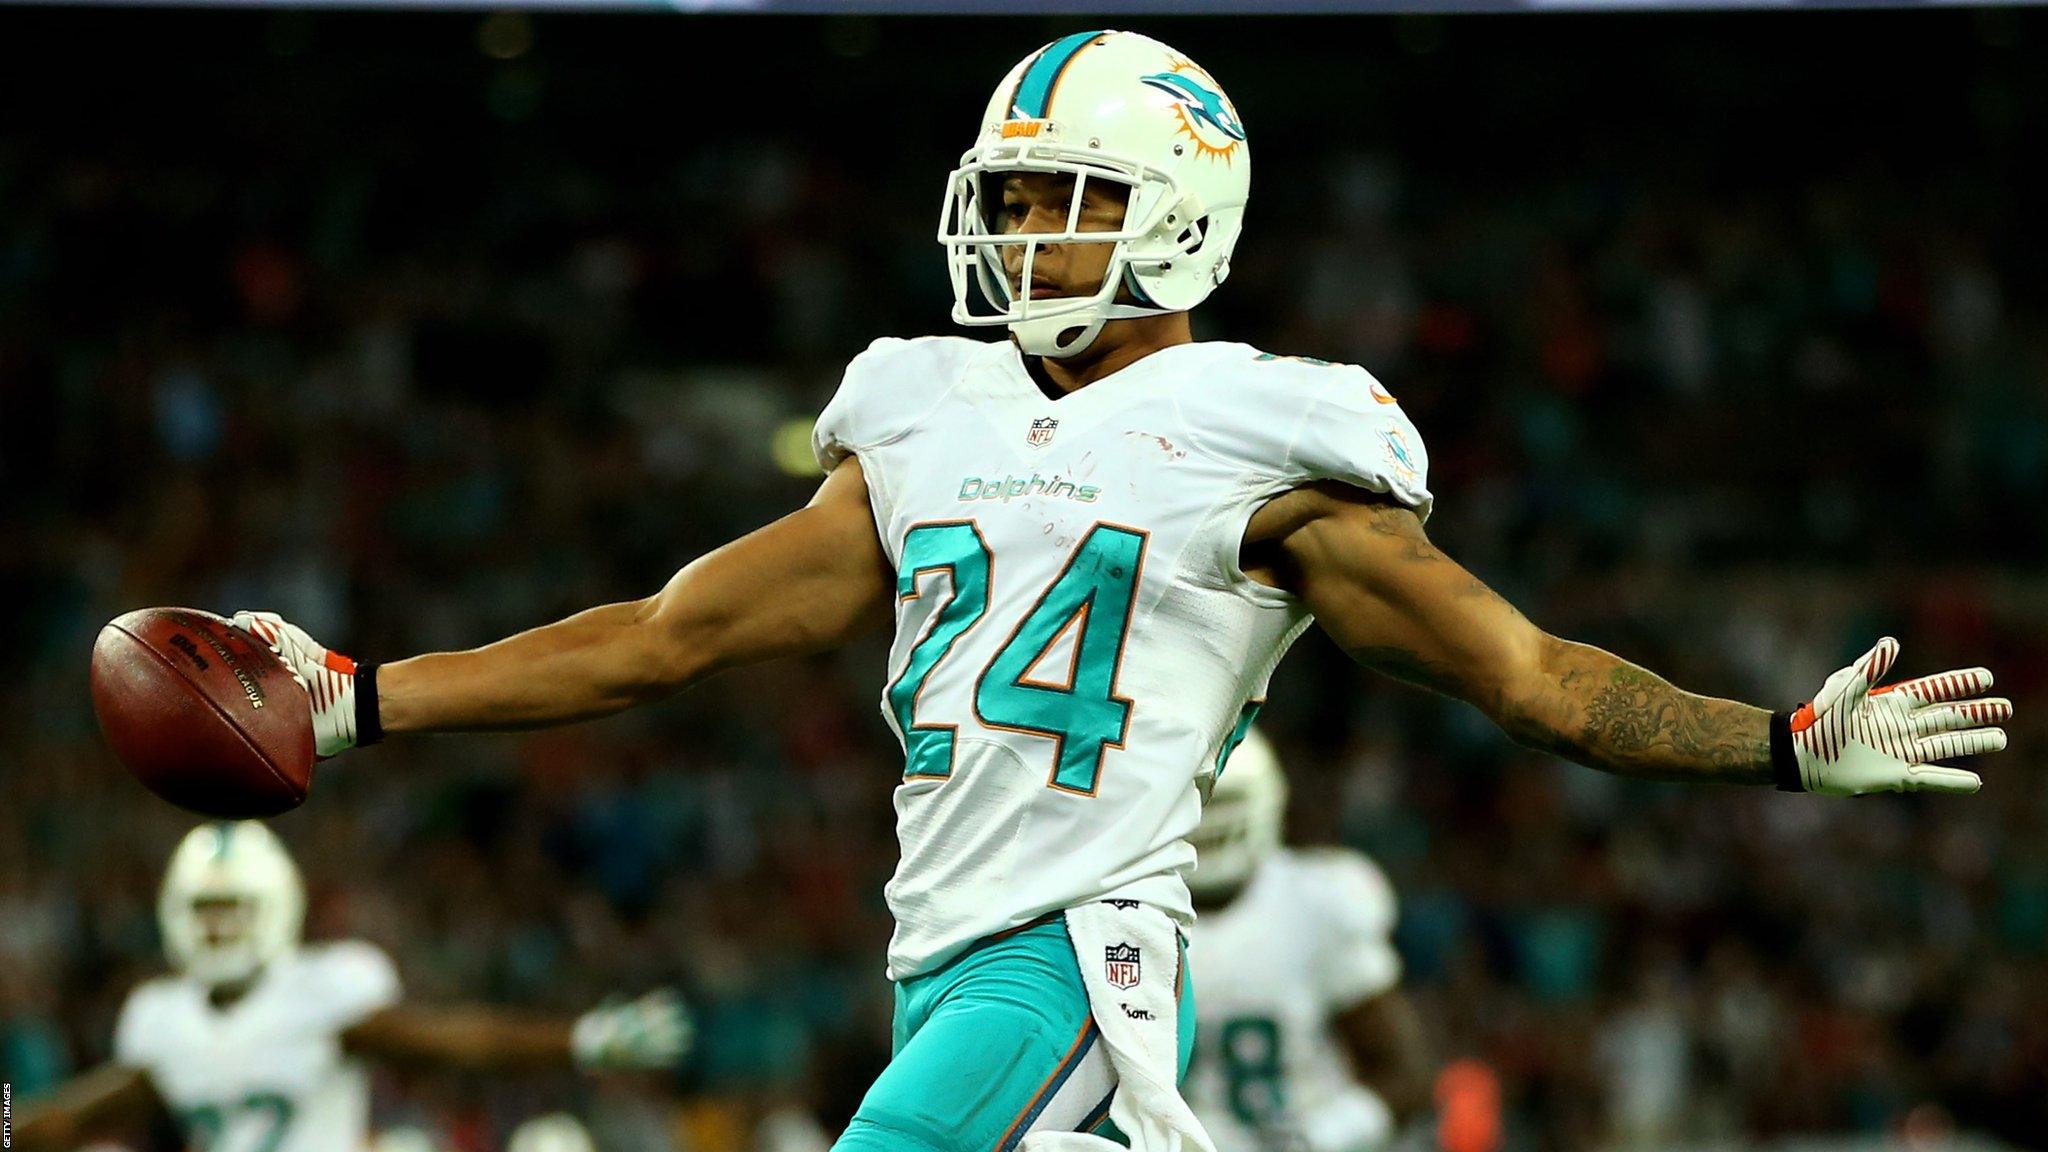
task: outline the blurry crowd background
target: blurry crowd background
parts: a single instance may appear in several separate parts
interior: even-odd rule
[[[1403,400],[1432,446],[1436,539],[1552,630],[1608,646],[1699,690],[1789,705],[1881,633],[1900,636],[1909,673],[1985,662],[2022,711],[1978,798],[1838,801],[1630,784],[1516,751],[1468,709],[1362,675],[1312,633],[1278,678],[1268,721],[1294,772],[1299,835],[1372,851],[1404,894],[1401,951],[1444,1056],[1482,1059],[1501,1076],[1509,1149],[1637,1148],[1801,1133],[1986,1131],[2034,1147],[2048,1128],[2048,794],[2039,785],[2048,667],[2048,225],[2046,22],[2011,10],[1786,16],[1144,23],[1219,75],[1249,124],[1259,171],[1234,278],[1197,317],[1198,333],[1367,365]],[[103,1056],[125,990],[157,967],[152,900],[162,861],[188,822],[126,779],[99,742],[83,686],[98,624],[140,604],[270,607],[367,659],[477,643],[594,603],[649,594],[679,563],[802,502],[815,480],[796,451],[844,360],[874,336],[948,331],[935,209],[990,83],[1066,21],[756,21],[213,14],[4,17],[0,107],[0,637],[0,1064],[20,1098]],[[276,822],[310,875],[314,935],[362,934],[392,950],[415,995],[578,1008],[610,991],[679,979],[705,1007],[682,1124],[619,1103],[604,1137],[614,1149],[746,1147],[761,1114],[843,1120],[886,1054],[885,909],[896,749],[874,706],[885,650],[877,639],[837,656],[740,672],[642,716],[538,736],[407,741],[328,764],[308,807]],[[385,1081],[379,1116],[479,1152],[566,1081],[497,1086],[425,1077]]]

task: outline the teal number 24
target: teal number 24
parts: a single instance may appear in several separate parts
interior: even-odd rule
[[[904,738],[906,758],[905,777],[950,776],[956,726],[914,723],[915,708],[926,679],[963,634],[980,621],[989,604],[990,552],[972,521],[920,524],[906,534],[898,576],[898,600],[919,598],[918,581],[926,573],[946,571],[951,585],[950,597],[939,609],[925,635],[912,650],[902,674],[887,689],[886,696]]]
[[[1044,736],[1054,741],[1055,756],[1047,786],[1084,795],[1095,793],[1105,750],[1123,746],[1133,702],[1116,695],[1115,686],[1137,590],[1147,538],[1143,532],[1114,525],[1096,524],[977,679],[973,697],[977,717],[984,725]],[[926,680],[964,634],[987,615],[993,557],[972,521],[919,524],[906,533],[898,575],[899,599],[918,598],[920,579],[930,572],[947,571],[951,591],[885,695],[906,741],[906,777],[946,777],[952,768],[955,725],[916,722],[916,705]],[[1073,632],[1073,662],[1064,683],[1033,679],[1029,674],[1062,637]]]

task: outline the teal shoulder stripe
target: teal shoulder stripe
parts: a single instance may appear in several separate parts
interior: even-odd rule
[[[1226,767],[1229,757],[1246,738],[1266,699],[1256,699],[1245,702],[1232,730],[1219,752],[1214,766],[1216,775],[1220,778]]]
[[[1061,74],[1074,57],[1091,42],[1107,33],[1098,30],[1070,35],[1055,42],[1043,50],[1021,77],[1013,99],[1011,113],[1013,118],[1036,119],[1047,117],[1053,91]]]

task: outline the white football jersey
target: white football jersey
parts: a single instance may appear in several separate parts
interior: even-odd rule
[[[197,1152],[358,1152],[366,1146],[370,1087],[365,1067],[342,1052],[340,1033],[399,999],[399,980],[390,959],[371,944],[349,941],[311,947],[271,962],[247,994],[223,1010],[213,1007],[204,984],[172,975],[137,986],[124,1004],[115,1033],[115,1060],[144,1070]]]
[[[1196,983],[1197,1051],[1183,1092],[1219,1149],[1278,1152],[1299,1146],[1304,1129],[1325,1127],[1356,1104],[1379,1110],[1353,1075],[1349,1058],[1330,1025],[1331,1017],[1394,988],[1400,979],[1401,963],[1390,939],[1397,913],[1393,890],[1379,869],[1363,856],[1345,849],[1282,849],[1263,862],[1240,894],[1223,909],[1204,912],[1190,936],[1189,963]]]
[[[1091,900],[1128,897],[1192,919],[1181,871],[1194,861],[1184,837],[1199,820],[1198,784],[1257,707],[1275,664],[1309,619],[1297,598],[1247,579],[1237,561],[1251,513],[1276,494],[1324,478],[1382,492],[1427,514],[1426,459],[1419,435],[1386,390],[1360,368],[1264,354],[1244,344],[1198,343],[1170,347],[1056,401],[1039,390],[1010,343],[935,337],[879,341],[849,365],[839,392],[818,420],[813,444],[824,466],[858,455],[883,544],[897,571],[898,609],[883,711],[905,746],[906,770],[894,797],[902,858],[886,893],[897,922],[888,971],[897,980],[934,968],[976,939]]]

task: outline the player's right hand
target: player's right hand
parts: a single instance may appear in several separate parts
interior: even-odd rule
[[[356,746],[359,738],[356,694],[357,664],[352,658],[326,649],[302,629],[269,612],[243,611],[236,612],[229,622],[259,639],[278,655],[307,694],[311,705],[317,755],[324,759]]]
[[[577,1018],[572,1031],[572,1054],[576,1065],[586,1071],[659,1069],[677,1066],[687,1052],[693,1033],[692,1021],[682,998],[672,990],[661,989],[629,1002],[607,1002]]]
[[[1789,790],[1845,795],[1887,791],[1977,792],[1982,783],[1975,772],[1941,765],[1935,761],[2003,750],[2008,740],[2000,725],[2014,712],[2010,700],[1980,696],[1994,681],[1985,667],[1957,670],[1878,687],[1896,659],[1900,645],[1886,636],[1866,655],[1830,676],[1813,700],[1789,715],[1789,741],[1796,766],[1796,781],[1780,781]]]

